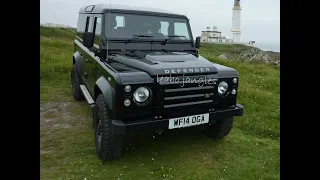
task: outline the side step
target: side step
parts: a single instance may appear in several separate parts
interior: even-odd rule
[[[80,85],[81,91],[82,91],[84,96],[87,101],[87,103],[88,103],[90,107],[94,107],[95,105],[94,101],[90,94],[85,86],[86,85]]]

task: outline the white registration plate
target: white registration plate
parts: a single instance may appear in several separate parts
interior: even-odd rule
[[[202,114],[189,116],[176,118],[169,119],[169,129],[180,128],[184,127],[193,126],[201,124],[204,124],[209,122],[209,113],[205,113],[207,114]]]

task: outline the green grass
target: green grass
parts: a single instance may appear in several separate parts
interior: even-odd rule
[[[95,150],[90,108],[83,102],[75,102],[71,95],[70,72],[72,65],[73,42],[74,30],[40,27],[40,102],[43,106],[54,102],[71,104],[43,117],[56,119],[47,123],[40,130],[40,173],[41,179],[156,179],[213,179],[222,180],[235,179],[239,180],[280,179],[280,68],[267,64],[255,62],[251,63],[247,62],[225,61],[217,58],[222,52],[234,53],[245,47],[240,47],[229,45],[203,45],[200,50],[200,54],[211,61],[234,68],[239,71],[239,79],[238,102],[245,106],[244,116],[236,118],[234,126],[229,136],[221,140],[213,140],[198,132],[174,132],[158,136],[154,140],[151,134],[143,134],[127,135],[127,148],[123,158],[109,163],[102,163],[95,154]],[[68,124],[72,128],[55,128],[57,124]]]
[[[216,44],[202,43],[200,49],[203,55],[204,54],[210,54],[210,56],[218,56],[222,54],[227,54],[232,56],[237,55],[244,51],[251,49],[252,47],[239,44],[240,45],[222,44]]]

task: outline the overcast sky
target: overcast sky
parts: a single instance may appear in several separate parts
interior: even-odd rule
[[[211,27],[215,25],[227,38],[232,38],[231,33],[232,12],[233,0],[153,0],[111,0],[112,4],[130,5],[137,6],[159,8],[164,9],[186,15],[190,20],[192,30],[194,36],[200,36],[202,30],[209,26]],[[280,0],[240,0],[242,9],[241,14],[241,28],[242,32],[241,37],[241,42],[247,42],[254,39],[257,43],[273,43],[280,44]],[[47,22],[70,25],[76,27],[79,9],[83,6],[92,4],[103,3],[109,3],[110,0],[103,1],[99,0],[40,0],[40,22]]]

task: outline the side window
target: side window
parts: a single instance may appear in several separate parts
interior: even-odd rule
[[[92,21],[93,17],[89,16],[87,16],[86,19],[86,25],[85,32],[93,32],[93,19]]]
[[[100,35],[101,33],[101,17],[95,17],[94,22],[95,22],[94,25],[95,23],[94,29],[95,35]]]
[[[79,14],[77,25],[77,32],[84,32],[85,30],[86,22],[85,15],[83,14]]]
[[[186,23],[180,23],[176,22],[175,24],[174,22],[174,35],[185,36],[187,37],[184,39],[190,39],[187,26]]]
[[[168,32],[169,22],[164,21],[160,21],[161,26],[160,30],[160,34],[161,33],[165,36],[167,37],[168,36]]]

